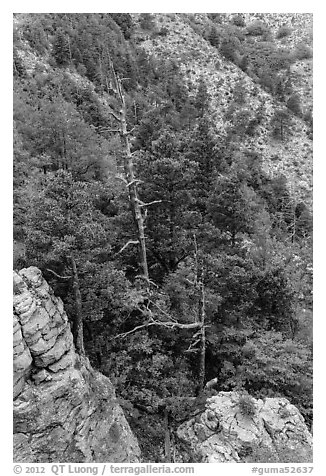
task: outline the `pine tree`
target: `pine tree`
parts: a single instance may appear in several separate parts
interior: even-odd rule
[[[289,98],[287,102],[287,106],[296,116],[301,117],[302,117],[302,110],[300,96],[297,94],[292,94]]]
[[[65,171],[47,174],[45,188],[32,200],[25,226],[27,260],[31,260],[43,270],[49,276],[55,278],[69,286],[68,290],[71,294],[72,306],[71,313],[74,317],[74,335],[77,351],[84,355],[83,330],[83,321],[86,316],[83,310],[83,291],[81,281],[81,276],[92,264],[100,268],[98,257],[104,253],[108,254],[111,248],[106,236],[110,236],[107,229],[108,223],[95,206],[96,197],[99,192],[99,185],[82,182],[74,181],[72,175]]]
[[[231,246],[235,246],[238,233],[252,234],[254,231],[255,218],[261,206],[253,189],[246,184],[236,172],[227,176],[220,176],[216,181],[213,193],[209,201],[208,206],[209,214],[215,226],[221,230],[230,234]]]
[[[71,61],[71,50],[68,35],[61,28],[56,31],[55,37],[53,43],[53,56],[59,66],[67,66]]]
[[[210,101],[210,97],[208,92],[206,83],[203,77],[200,77],[198,84],[198,88],[197,93],[194,100],[194,107],[196,108],[198,117],[201,118],[204,116],[205,112],[208,112],[209,105]]]
[[[283,141],[291,134],[292,119],[286,109],[276,109],[273,117],[271,121],[271,124],[273,128],[273,136],[277,139]]]

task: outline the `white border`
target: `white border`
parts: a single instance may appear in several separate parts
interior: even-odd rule
[[[326,113],[324,92],[326,87],[324,70],[325,62],[325,46],[326,16],[322,7],[322,2],[284,1],[265,2],[251,1],[241,2],[232,0],[225,2],[214,1],[188,2],[179,2],[168,0],[161,2],[141,2],[133,3],[129,1],[110,2],[106,1],[78,2],[60,0],[55,2],[25,1],[14,1],[1,6],[0,27],[1,63],[2,67],[0,71],[2,100],[1,129],[1,156],[0,161],[1,171],[0,175],[1,181],[1,248],[2,255],[1,266],[1,330],[0,361],[2,365],[1,379],[2,383],[1,393],[2,427],[1,461],[5,466],[1,472],[5,474],[12,474],[12,421],[11,417],[12,401],[12,380],[11,357],[12,348],[11,311],[12,282],[11,278],[12,260],[12,39],[12,13],[17,12],[132,12],[214,12],[218,12],[307,13],[314,13],[314,203],[314,374],[314,470],[312,474],[317,476],[325,474],[326,468],[322,469],[324,451],[325,405],[325,355],[322,351],[325,346],[325,327],[326,313],[324,300],[325,266],[325,198],[323,191],[326,185],[325,166],[325,124],[324,117]],[[222,475],[250,473],[248,465],[219,465],[218,470],[215,465],[195,465],[199,475],[198,466],[206,473],[223,471]]]

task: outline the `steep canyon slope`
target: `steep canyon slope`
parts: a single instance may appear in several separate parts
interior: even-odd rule
[[[252,458],[261,463],[266,455],[254,452],[263,440],[273,462],[285,460],[277,452],[264,420],[283,449],[293,449],[296,462],[302,449],[306,460],[310,459],[311,438],[301,418],[312,428],[312,149],[313,127],[312,102],[312,14],[222,14],[32,13],[14,15],[14,39],[13,62],[14,88],[14,357],[15,460],[29,461],[139,461],[139,446],[143,461],[170,461],[176,448],[176,461],[215,460],[243,461]],[[238,398],[243,394],[254,396],[255,416],[244,421],[239,417]],[[74,347],[69,325],[75,322],[83,325],[84,345]],[[150,289],[142,278],[143,266],[136,246],[141,240],[147,260]],[[178,459],[177,432],[181,441],[191,440],[185,456]],[[216,380],[212,393],[205,394],[205,383]],[[217,448],[231,436],[232,450]],[[201,338],[191,330],[201,322]],[[121,407],[132,429],[131,433]]]
[[[255,132],[254,137],[245,136],[236,147],[240,152],[246,150],[259,152],[263,156],[264,168],[271,176],[281,173],[287,177],[291,193],[311,203],[312,175],[312,138],[307,135],[308,126],[300,117],[292,116],[291,133],[284,142],[275,141],[271,132],[271,125],[273,116],[282,103],[261,86],[255,73],[248,70],[244,71],[236,63],[237,58],[228,59],[207,40],[209,27],[215,28],[207,14],[154,14],[153,18],[158,28],[164,29],[164,35],[141,35],[141,45],[149,54],[176,62],[180,68],[190,91],[195,92],[198,86],[199,79],[203,79],[211,96],[210,111],[212,130],[220,138],[226,135],[226,130],[230,124],[227,119],[229,110],[235,97],[238,84],[246,92],[242,108],[248,122],[253,119],[257,113],[262,112],[263,118]],[[239,32],[231,30],[230,35],[240,34],[254,45],[258,45],[262,37],[248,34],[249,26],[261,21],[270,29],[267,37],[262,40],[261,45],[265,43],[267,48],[272,37],[277,49],[288,48],[294,52],[296,48],[312,46],[312,14],[292,14],[243,14],[243,22]],[[304,115],[312,111],[312,58],[303,58],[299,56],[289,67],[289,78],[293,85],[293,91],[300,99]],[[224,32],[232,22],[233,14],[220,14],[218,27]],[[279,39],[277,32],[282,28],[288,28],[286,37]],[[139,15],[134,14],[135,19],[139,21]]]
[[[21,462],[139,462],[140,453],[137,441],[133,435],[118,403],[111,383],[108,378],[93,370],[86,358],[82,358],[76,354],[68,320],[60,299],[55,296],[37,268],[31,267],[14,274],[14,313],[13,320],[14,368],[14,460]],[[254,462],[253,448],[263,449],[271,461],[275,461],[286,454],[289,462],[298,455],[305,464],[312,460],[312,438],[299,411],[284,398],[269,398],[265,400],[255,400],[235,392],[221,392],[216,396],[208,399],[204,411],[180,426],[177,433],[187,460],[205,462]]]

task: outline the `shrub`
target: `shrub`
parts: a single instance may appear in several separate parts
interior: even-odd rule
[[[80,65],[79,63],[76,69],[78,73],[82,76],[85,76],[87,72],[87,70],[85,66],[84,65],[80,63]]]
[[[239,39],[235,37],[228,37],[224,39],[223,40],[220,47],[220,53],[227,59],[235,63],[235,64],[239,64],[240,60],[240,55],[239,51],[241,47],[241,45]]]
[[[313,119],[312,112],[313,111],[309,110],[305,112],[303,116],[303,119],[310,128],[312,128],[313,124]]]
[[[305,122],[309,123],[310,124],[312,123],[313,119],[312,112],[311,110],[307,110],[304,114],[303,118]]]
[[[245,82],[243,80],[239,80],[235,85],[234,87],[233,94],[235,103],[242,105],[246,103],[247,95],[247,90]]]
[[[130,39],[133,32],[133,22],[130,14],[122,13],[111,13],[110,15],[111,17],[120,28],[123,34],[126,39]]]
[[[211,45],[215,47],[219,47],[220,43],[220,36],[215,26],[213,26],[210,30],[208,35],[207,38],[207,39]]]
[[[308,59],[312,58],[313,54],[312,49],[306,45],[302,43],[301,43],[297,45],[294,52],[294,58],[298,60]]]
[[[14,76],[26,77],[26,69],[23,62],[16,49],[14,49],[13,54],[13,68]]]
[[[276,38],[279,39],[284,38],[290,36],[292,32],[292,28],[286,25],[284,25],[280,27],[276,35]]]
[[[236,15],[232,17],[232,23],[237,26],[240,27],[244,27],[246,26],[244,17],[240,14],[236,14]]]
[[[57,30],[53,40],[53,49],[52,54],[55,59],[58,66],[65,66],[69,64],[70,58],[70,48],[69,37],[62,28]]]
[[[169,31],[170,30],[166,27],[163,27],[159,30],[158,35],[161,36],[167,36],[167,35]]]
[[[153,30],[155,26],[155,21],[154,23],[153,16],[149,13],[142,13],[140,16],[140,25],[143,30]]]
[[[256,408],[255,403],[253,399],[250,395],[246,394],[244,394],[239,398],[238,405],[241,414],[244,416],[253,417],[256,413]]]
[[[302,111],[300,97],[298,94],[292,94],[289,98],[287,102],[287,107],[296,115],[300,117],[302,116]]]
[[[259,443],[254,443],[251,448],[247,449],[245,456],[245,461],[248,463],[307,463],[306,455],[302,455],[297,449],[285,448],[279,446],[274,450],[265,446],[261,446]]]
[[[287,109],[278,109],[274,111],[274,115],[271,120],[272,132],[274,138],[282,141],[291,134],[292,119]]]
[[[247,34],[253,36],[261,36],[266,34],[270,31],[267,25],[263,22],[259,20],[257,20],[250,24],[247,28]]]
[[[248,67],[249,63],[248,57],[245,55],[243,55],[240,60],[239,63],[239,67],[240,67],[242,71],[246,72]]]
[[[41,54],[44,54],[47,49],[49,48],[49,44],[47,36],[46,27],[46,23],[42,14],[31,14],[28,16],[28,20],[24,26],[23,33],[24,38],[28,41],[31,47]]]
[[[209,19],[213,21],[214,23],[221,24],[222,22],[222,15],[219,13],[208,13],[207,15]]]
[[[246,392],[256,398],[272,397],[282,395],[295,405],[305,418],[307,424],[311,423],[312,413],[312,355],[311,350],[305,344],[286,339],[279,333],[270,331],[262,333],[259,337],[252,337],[242,346],[241,355],[239,350],[237,357],[241,363],[234,372],[242,382],[236,382],[236,377],[232,374],[225,379],[224,388],[232,388],[236,385],[242,385]]]

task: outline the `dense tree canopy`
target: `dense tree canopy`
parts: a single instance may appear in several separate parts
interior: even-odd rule
[[[176,61],[149,56],[138,44],[148,35],[158,34],[154,16],[142,13],[137,24],[129,14],[30,14],[21,18],[14,37],[14,267],[37,265],[63,300],[72,323],[82,322],[85,350],[93,365],[111,377],[148,461],[159,461],[158,447],[164,447],[163,421],[168,413],[171,431],[179,424],[178,416],[186,414],[198,395],[207,396],[197,385],[203,374],[205,382],[217,377],[217,390],[247,389],[254,397],[284,395],[300,408],[309,424],[312,417],[311,336],[311,244],[312,218],[308,204],[291,193],[284,174],[269,175],[264,168],[262,151],[240,149],[245,136],[253,138],[265,114],[264,106],[252,111],[247,101],[245,81],[237,83],[232,100],[221,120],[226,124],[226,135],[217,133],[210,109],[210,96],[203,76],[191,91]],[[301,105],[289,82],[289,66],[296,59],[285,48],[277,48],[267,26],[260,21],[246,26],[240,14],[224,25],[213,13],[208,18],[207,40],[229,61],[234,62],[280,102],[270,121],[276,147],[290,136],[293,115],[302,116]],[[137,250],[139,242],[130,187],[136,183],[144,227],[150,279],[143,281]],[[121,118],[113,72],[121,79],[128,131],[121,131]],[[22,55],[26,42],[40,59],[38,68],[28,72]],[[126,180],[126,135],[135,183]],[[289,34],[279,31],[279,37]]]

